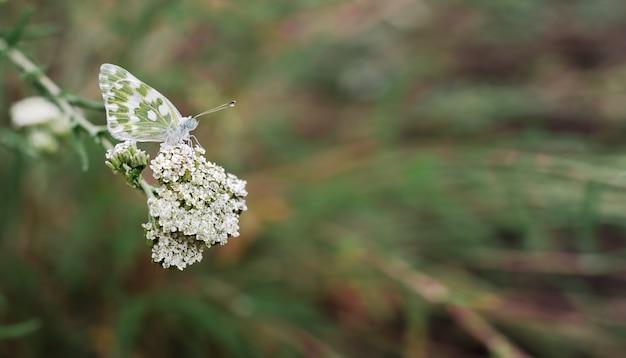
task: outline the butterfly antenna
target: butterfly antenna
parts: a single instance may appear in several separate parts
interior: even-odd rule
[[[218,111],[223,109],[230,108],[234,107],[236,102],[236,101],[233,100],[229,102],[221,105],[212,109],[206,111],[194,116],[194,119],[204,115]]]

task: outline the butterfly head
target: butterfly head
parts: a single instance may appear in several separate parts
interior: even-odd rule
[[[187,132],[187,133],[195,129],[198,125],[198,120],[193,117],[189,116],[187,117],[183,117],[181,120],[180,124],[181,130],[183,130]]]

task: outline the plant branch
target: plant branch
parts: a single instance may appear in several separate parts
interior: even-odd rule
[[[10,47],[5,40],[0,38],[0,52],[6,52],[10,60],[23,71],[30,74],[34,74],[34,79],[57,103],[62,111],[66,114],[74,121],[75,125],[78,125],[94,138],[98,138],[107,149],[114,146],[107,140],[98,136],[101,132],[99,128],[91,123],[64,98],[62,90],[51,79],[41,72],[40,68],[34,63],[22,52],[15,48]]]
[[[102,127],[93,124],[85,118],[81,111],[77,110],[70,102],[80,98],[76,96],[70,96],[70,100],[68,100],[59,86],[41,71],[39,67],[27,57],[24,53],[8,44],[4,39],[0,38],[0,52],[4,52],[13,63],[24,72],[32,75],[32,80],[39,84],[57,104],[63,113],[65,113],[73,122],[74,126],[79,127],[89,134],[95,141],[101,143],[105,149],[112,149],[114,145],[107,138],[102,135]],[[148,197],[153,197],[152,187],[141,177],[140,186]],[[97,107],[92,103],[88,103],[82,99],[83,104],[87,103],[91,107]],[[97,106],[100,110],[103,106]]]

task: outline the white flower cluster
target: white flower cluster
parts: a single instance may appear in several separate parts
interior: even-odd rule
[[[10,111],[12,122],[16,128],[20,128],[41,125],[48,125],[54,134],[68,134],[71,130],[71,124],[67,115],[63,114],[57,106],[44,97],[29,97],[12,104]]]
[[[179,143],[174,145],[162,144],[159,154],[150,162],[154,177],[159,181],[160,186],[156,188],[156,196],[148,199],[151,222],[144,224],[147,238],[153,242],[152,253],[153,261],[161,264],[165,268],[175,266],[181,270],[187,266],[202,259],[202,250],[217,243],[225,244],[230,236],[239,236],[239,214],[246,210],[245,199],[247,193],[245,189],[246,182],[224,171],[222,167],[208,161],[203,155],[206,151],[198,146],[194,148],[184,143]]]
[[[106,159],[105,164],[115,172],[122,172],[125,176],[128,185],[135,188],[140,188],[141,186],[140,182],[142,178],[141,173],[147,165],[149,161],[149,155],[144,151],[137,148],[135,141],[125,141],[115,145],[115,147],[108,150],[105,155]]]
[[[201,261],[203,251],[205,244],[179,232],[165,232],[156,228],[152,230],[152,223],[147,223],[142,226],[147,229],[146,236],[152,243],[152,259],[154,262],[161,263],[164,268],[175,266],[182,270],[188,265]]]
[[[69,117],[65,114],[54,104],[44,97],[29,97],[12,104],[10,112],[12,123],[15,128],[26,130],[28,140],[34,149],[42,153],[54,153],[58,151],[60,139],[70,134],[72,126]]]
[[[129,149],[135,147],[136,149],[136,141],[128,141],[120,142],[116,144],[113,148],[108,149],[106,153],[105,152],[105,157],[108,161],[109,160],[119,155],[125,155],[128,150]]]

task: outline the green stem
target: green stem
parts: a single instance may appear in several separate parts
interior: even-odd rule
[[[153,198],[154,196],[153,187],[149,184],[142,178],[142,179],[140,182],[140,184],[144,192],[148,198]]]
[[[71,104],[75,106],[87,109],[102,111],[105,111],[104,107],[102,103],[98,101],[94,101],[69,93],[65,93],[64,96],[67,101]]]

